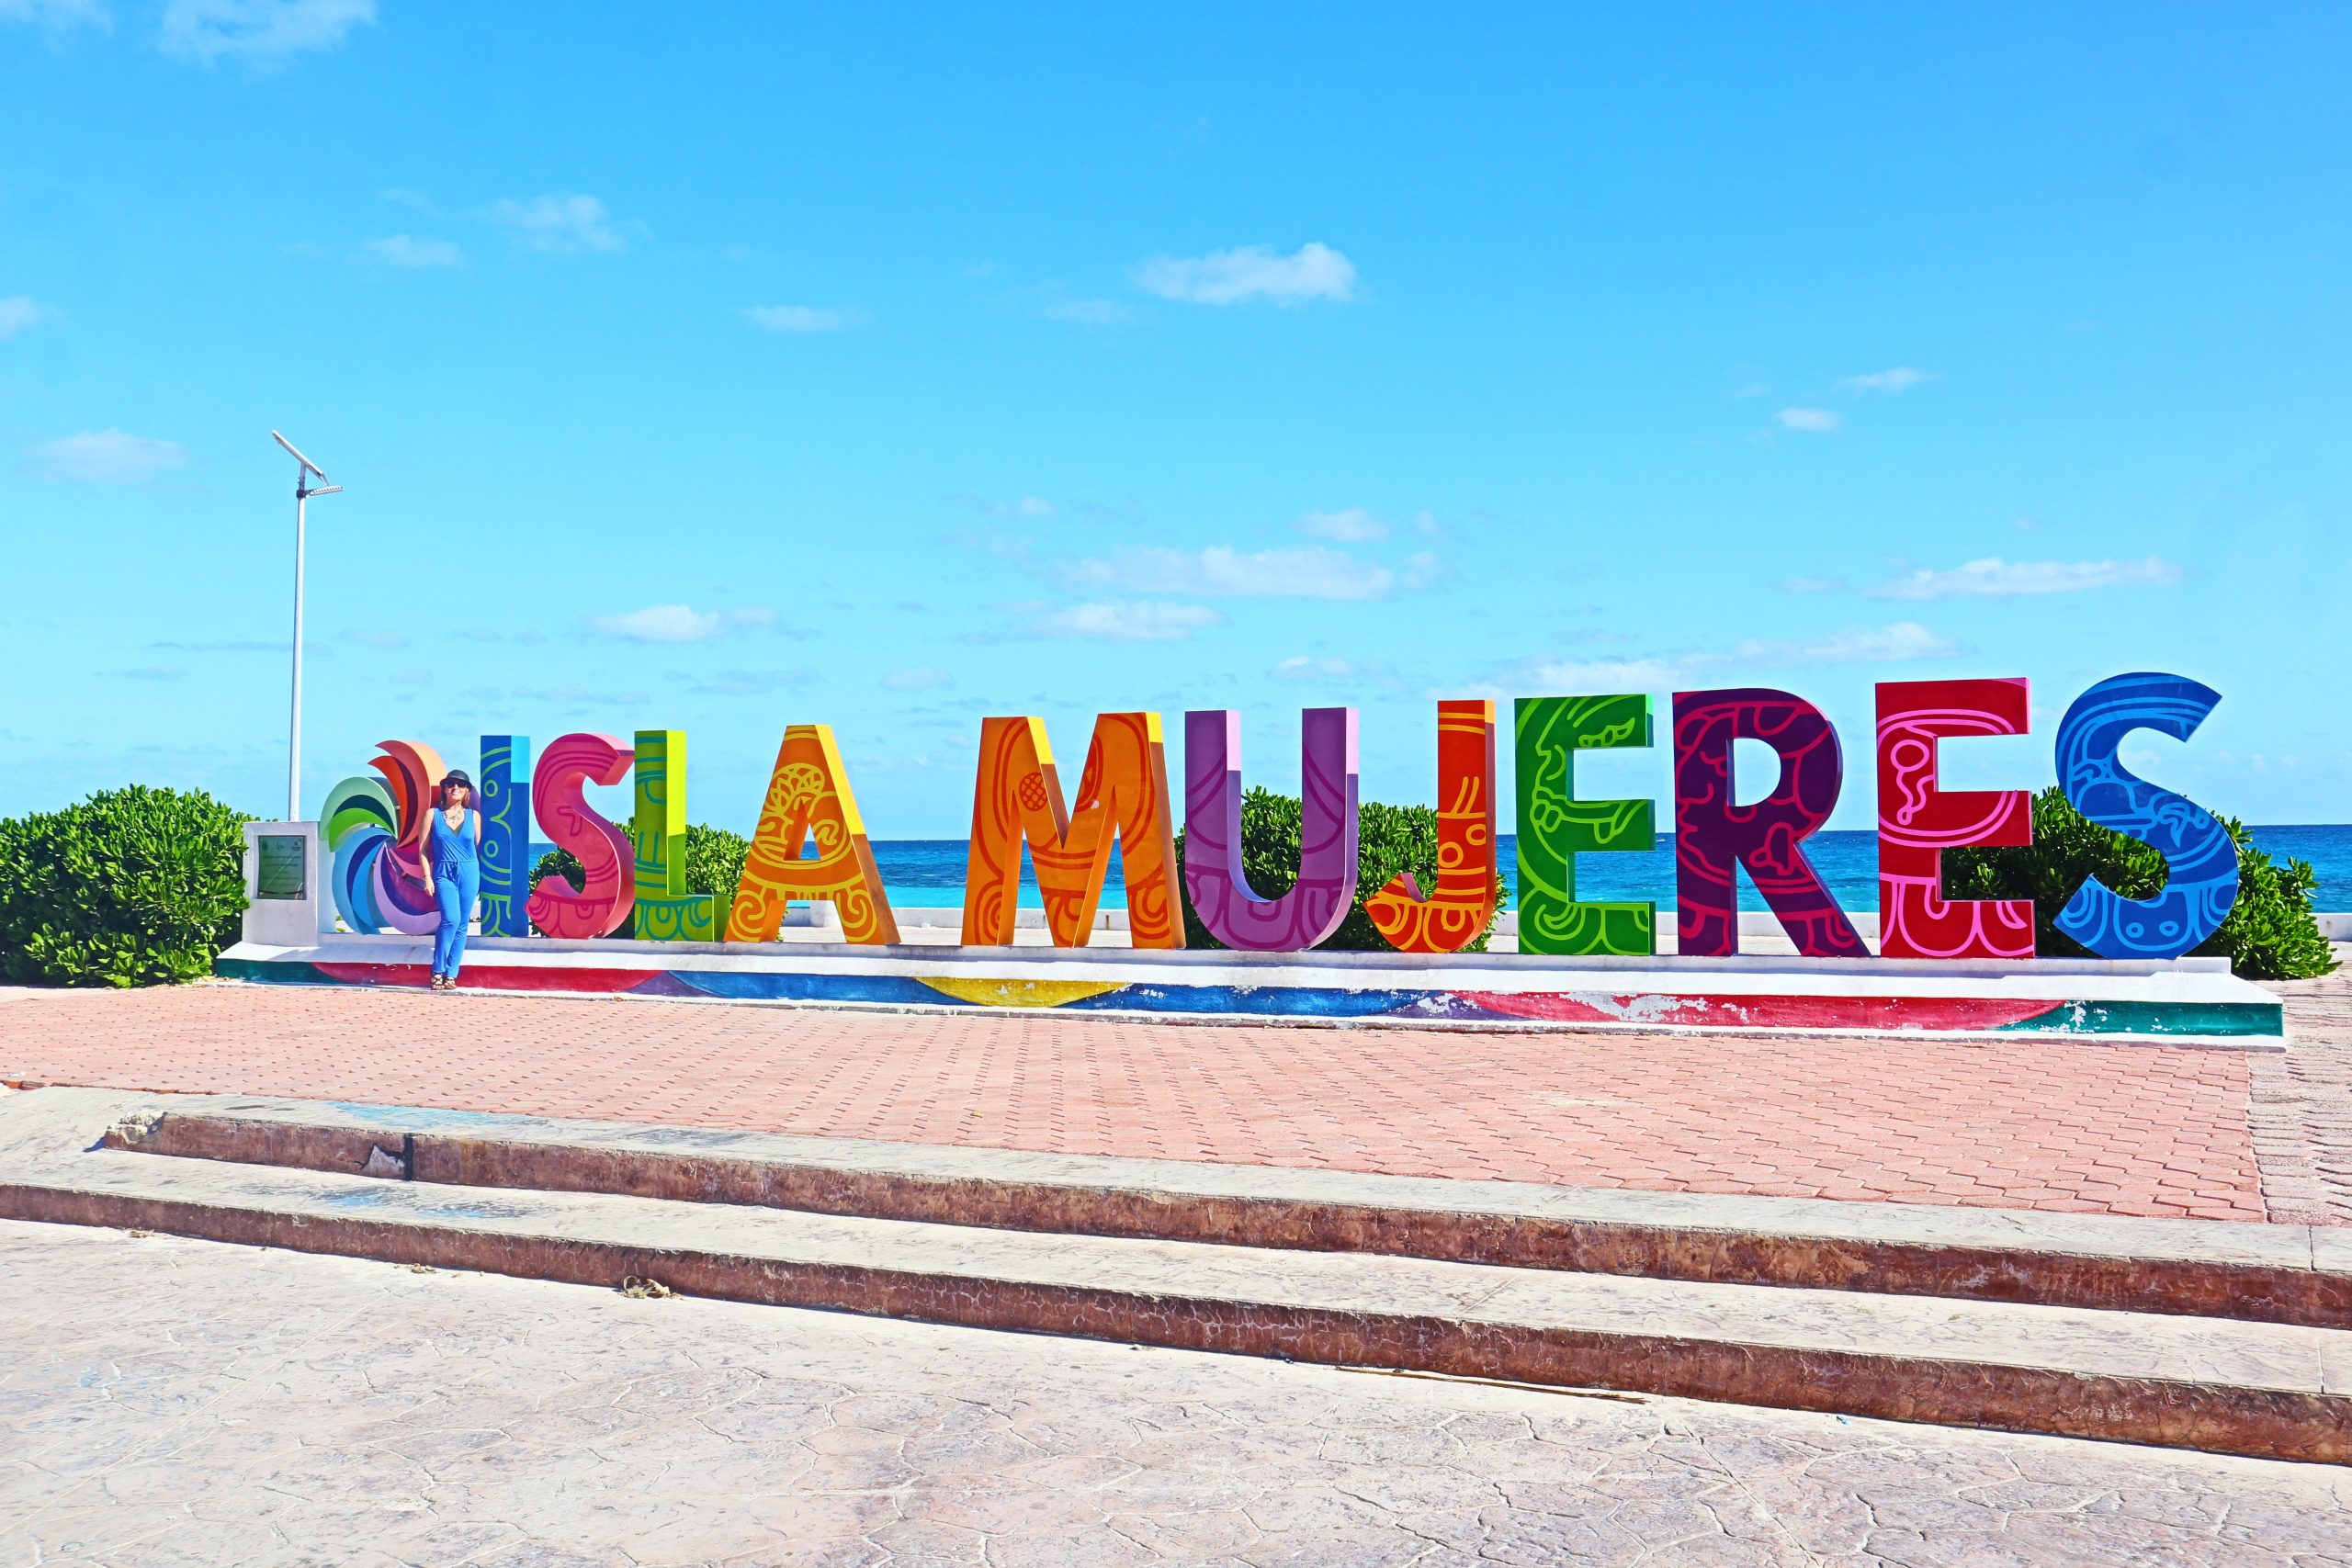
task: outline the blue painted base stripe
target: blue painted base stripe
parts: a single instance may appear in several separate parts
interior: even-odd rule
[[[1359,989],[1286,986],[1187,986],[1133,983],[1107,992],[1076,998],[1048,1011],[1159,1013],[1172,1016],[1411,1020],[1581,1024],[1605,1019],[1545,1016],[1488,1003],[1481,993],[1401,987]],[[813,972],[673,969],[649,972],[628,993],[732,1000],[915,1006],[992,1012],[1021,1010],[953,996],[910,976],[850,975]],[[1987,1032],[2052,1035],[2120,1034],[2278,1037],[2283,1032],[2282,1007],[2277,1002],[2173,1002],[2118,1000],[2055,1002],[2028,1020],[1978,1026]],[[221,959],[215,972],[225,977],[267,984],[371,984],[305,960]],[[1745,1018],[1744,999],[1761,1004],[1750,1027],[1815,1027],[1775,1021],[1771,1005],[1790,998],[1721,997],[1714,1000]],[[1605,1014],[1616,1012],[1626,998],[1604,993],[1577,994],[1566,998]],[[1905,1032],[1898,998],[1880,998],[1891,1008],[1885,1029]],[[560,989],[560,966],[536,971]],[[1869,1031],[1867,1022],[1826,1026]],[[1690,1027],[1663,1020],[1653,1027]]]

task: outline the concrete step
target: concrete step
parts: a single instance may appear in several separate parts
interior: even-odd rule
[[[235,1097],[171,1096],[108,1135],[117,1149],[456,1184],[740,1204],[869,1218],[1299,1250],[1351,1252],[1697,1281],[1790,1286],[2221,1317],[2336,1328],[2352,1327],[2352,1231],[2332,1228],[1555,1187],[1171,1161],[1107,1158]]]
[[[96,1090],[42,1090],[0,1098],[0,1216],[137,1228],[227,1241],[606,1286],[638,1275],[689,1294],[1164,1346],[2155,1444],[2272,1458],[2352,1462],[2352,1334],[2306,1326],[1838,1291],[1672,1280],[1383,1256],[1004,1230],[654,1198],[462,1186],[266,1165],[135,1156],[94,1134],[110,1123],[134,1131],[154,1115],[153,1098]]]

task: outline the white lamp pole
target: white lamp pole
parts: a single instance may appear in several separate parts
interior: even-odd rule
[[[300,765],[304,623],[305,506],[310,496],[339,493],[343,487],[322,484],[313,488],[307,482],[312,475],[323,482],[327,476],[278,433],[272,431],[273,438],[285,451],[298,459],[297,500],[288,774],[288,802],[286,819],[291,822],[301,818]]]

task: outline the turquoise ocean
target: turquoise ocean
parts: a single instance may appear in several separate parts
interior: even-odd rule
[[[956,906],[961,904],[967,843],[962,840],[875,840],[874,849],[887,891],[894,905],[909,908]],[[2316,907],[2327,910],[2352,910],[2352,825],[2255,827],[2255,841],[2279,862],[2296,858],[2312,863],[2321,880]],[[1670,906],[1674,897],[1673,840],[1663,833],[1652,852],[1585,855],[1578,860],[1579,896],[1597,900],[1645,899]],[[1876,908],[1876,834],[1868,830],[1824,831],[1806,841],[1811,859],[1839,901],[1851,911]],[[1502,835],[1499,857],[1506,880],[1516,883],[1515,837]],[[1115,856],[1103,904],[1120,908],[1125,901]],[[1024,855],[1022,903],[1026,907],[1041,906]],[[1740,889],[1742,908],[1761,909],[1764,906],[1743,877]]]

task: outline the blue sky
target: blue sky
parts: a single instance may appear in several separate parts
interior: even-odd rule
[[[281,427],[348,490],[312,505],[305,773],[311,800],[390,735],[421,737],[469,763],[482,731],[687,729],[693,817],[748,828],[784,725],[831,722],[877,836],[959,835],[983,714],[1041,712],[1073,769],[1097,709],[1241,707],[1252,777],[1295,782],[1300,706],[1359,705],[1368,797],[1430,796],[1433,698],[1690,688],[1780,684],[1821,703],[1845,737],[1840,827],[1869,822],[1871,682],[1977,674],[2033,681],[2035,735],[1948,748],[1947,776],[1975,787],[2046,783],[2056,714],[2092,680],[2134,668],[2193,674],[2225,700],[2189,744],[2143,737],[2154,776],[2253,822],[2352,819],[2344,617],[2352,605],[2351,15],[2339,6],[1690,7],[466,7],[361,0],[0,0],[0,538],[13,570],[0,632],[0,813],[50,807],[125,781],[198,784],[259,813],[282,804],[292,466],[268,440]],[[1668,793],[1664,748],[1590,766],[1588,794]]]

